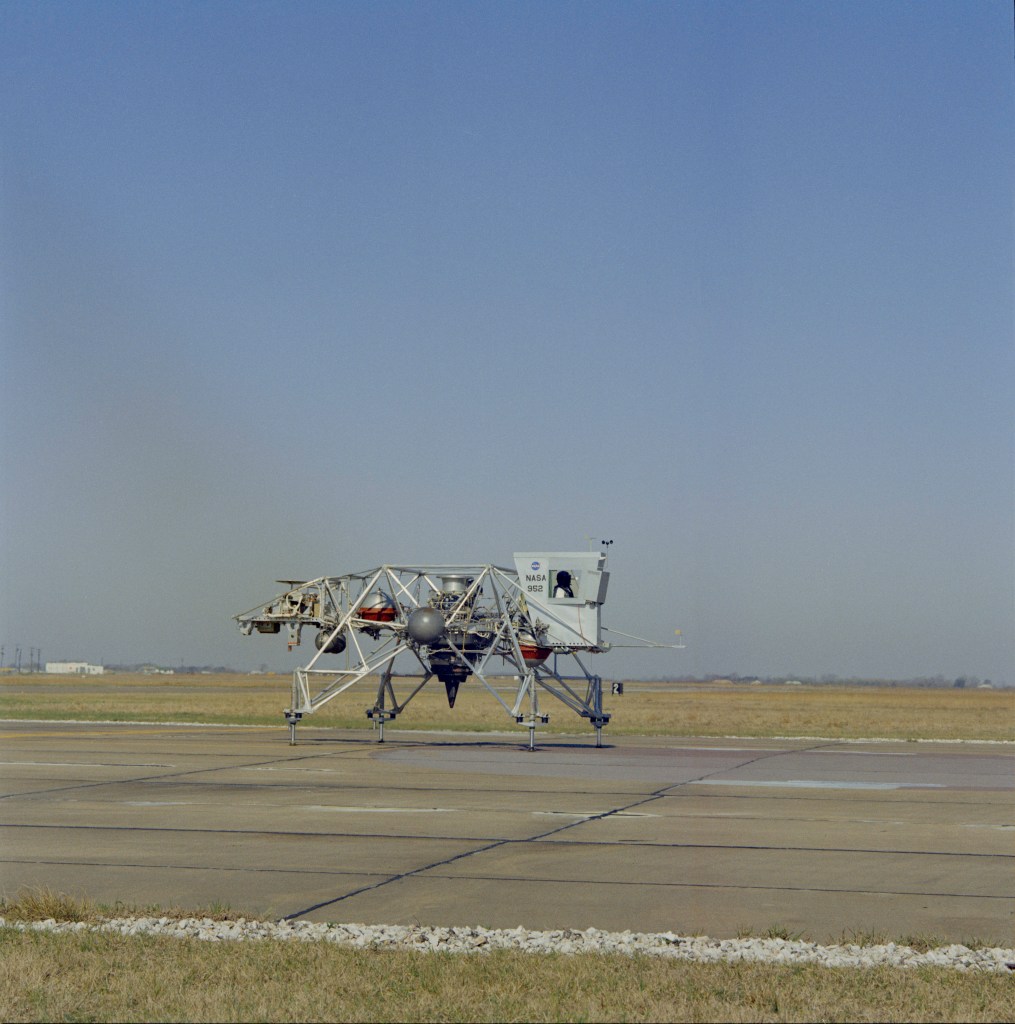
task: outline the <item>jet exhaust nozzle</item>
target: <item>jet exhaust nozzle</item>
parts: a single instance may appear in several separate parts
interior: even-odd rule
[[[449,707],[453,707],[459,688],[471,674],[470,668],[465,664],[450,649],[444,648],[431,651],[429,659],[430,669],[445,686],[449,703]]]

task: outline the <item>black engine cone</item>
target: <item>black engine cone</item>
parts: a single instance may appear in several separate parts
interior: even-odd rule
[[[471,674],[470,668],[464,663],[449,649],[432,649],[429,658],[430,669],[445,686],[448,699],[449,707],[453,709],[459,687]],[[466,658],[471,653],[466,651]]]

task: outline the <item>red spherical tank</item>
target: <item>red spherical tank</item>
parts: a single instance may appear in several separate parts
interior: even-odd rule
[[[551,648],[540,646],[532,634],[525,632],[518,634],[519,645],[523,659],[527,667],[534,667],[543,663],[552,652]]]

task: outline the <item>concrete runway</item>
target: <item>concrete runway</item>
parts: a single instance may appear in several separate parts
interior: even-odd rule
[[[106,903],[199,907],[228,905],[237,915],[355,922],[660,931],[728,937],[778,926],[823,942],[852,931],[935,936],[954,942],[973,937],[1012,944],[1015,934],[1015,749],[998,745],[606,737],[603,750],[586,738],[542,737],[535,753],[523,749],[527,737],[387,731],[383,746],[370,733],[299,727],[299,745],[290,748],[285,727],[247,728],[0,722],[0,885],[6,895],[39,884]]]

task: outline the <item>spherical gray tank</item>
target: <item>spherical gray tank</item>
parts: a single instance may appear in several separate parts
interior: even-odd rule
[[[407,631],[410,638],[417,643],[423,645],[429,645],[443,636],[445,631],[445,621],[442,615],[437,609],[425,607],[417,609],[410,614],[407,621]]]
[[[346,640],[344,634],[338,633],[328,644],[327,642],[332,630],[332,627],[325,627],[315,636],[315,644],[318,650],[324,650],[324,653],[335,654],[342,653],[346,647]]]

